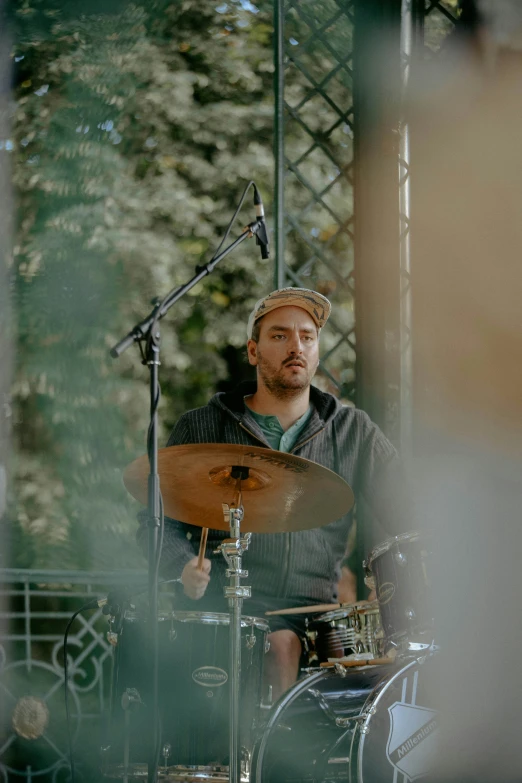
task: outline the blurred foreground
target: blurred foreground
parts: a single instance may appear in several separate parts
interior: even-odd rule
[[[519,738],[522,680],[518,673],[521,642],[522,550],[522,362],[521,296],[522,290],[522,210],[520,122],[522,115],[522,52],[516,49],[522,27],[522,3],[483,4],[498,13],[456,52],[456,66],[429,106],[419,100],[413,125],[416,136],[414,318],[416,405],[415,485],[418,516],[435,541],[436,561],[433,583],[442,674],[433,698],[442,714],[442,744],[439,762],[430,780],[469,782],[518,781],[522,778],[522,748]]]

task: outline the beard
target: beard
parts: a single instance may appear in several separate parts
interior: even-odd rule
[[[277,367],[264,357],[258,349],[257,354],[258,363],[257,366],[258,374],[268,391],[275,397],[279,399],[291,399],[300,396],[310,385],[318,365],[311,367],[309,363],[302,359],[301,360],[305,365],[299,373],[293,373],[286,371],[286,367],[292,360],[288,360],[279,367]]]

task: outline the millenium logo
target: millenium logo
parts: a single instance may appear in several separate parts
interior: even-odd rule
[[[197,669],[192,672],[192,679],[199,685],[206,687],[219,687],[224,685],[228,680],[228,676],[227,672],[220,668],[212,666],[204,666]]]

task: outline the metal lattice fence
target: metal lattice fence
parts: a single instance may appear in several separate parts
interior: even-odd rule
[[[69,617],[85,602],[106,592],[107,588],[144,580],[144,575],[135,572],[101,573],[0,569],[0,601],[7,609],[2,618],[7,629],[0,641],[0,778],[11,783],[15,781],[64,781],[69,779],[64,684],[63,636]],[[70,723],[79,775],[83,780],[95,778],[103,736],[102,716],[106,710],[113,650],[106,638],[107,620],[99,609],[78,616],[71,629],[68,646],[70,709]]]
[[[354,257],[352,58],[353,49],[354,3],[348,0],[276,0],[276,28],[278,39],[276,49],[276,157],[277,179],[276,190],[277,234],[276,284],[314,288],[329,297],[335,305],[334,313],[324,331],[321,369],[326,385],[346,399],[353,399],[355,386],[354,292],[353,265]]]
[[[453,33],[460,14],[459,5],[459,0],[422,0],[421,12],[423,19],[423,32],[424,58],[442,57],[450,35]]]

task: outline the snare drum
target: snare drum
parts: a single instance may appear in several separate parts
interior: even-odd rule
[[[161,732],[159,761],[161,774],[173,781],[193,779],[228,781],[229,721],[229,614],[173,611],[159,614],[159,705]],[[142,778],[147,775],[148,748],[150,733],[150,664],[148,653],[147,621],[136,613],[126,612],[115,653],[110,715],[109,744],[104,750],[103,774],[113,778]],[[242,778],[247,779],[250,754],[253,746],[255,730],[260,721],[263,662],[267,647],[268,623],[261,618],[242,616],[240,723],[240,743],[242,750]]]
[[[324,633],[321,629],[325,626],[334,631],[341,654],[328,657],[345,657],[362,655],[366,658],[381,657],[384,651],[383,646],[384,642],[381,624],[379,606],[377,601],[370,602],[366,601],[340,607],[341,608],[327,612],[314,619],[314,624],[318,629],[319,638]]]
[[[382,543],[373,550],[364,564],[369,580],[369,584],[375,588],[380,610],[382,625],[386,640],[396,646],[406,642],[420,642],[428,644],[433,640],[433,616],[429,578],[431,556],[428,544],[424,536],[417,532],[412,532],[399,535]]]

